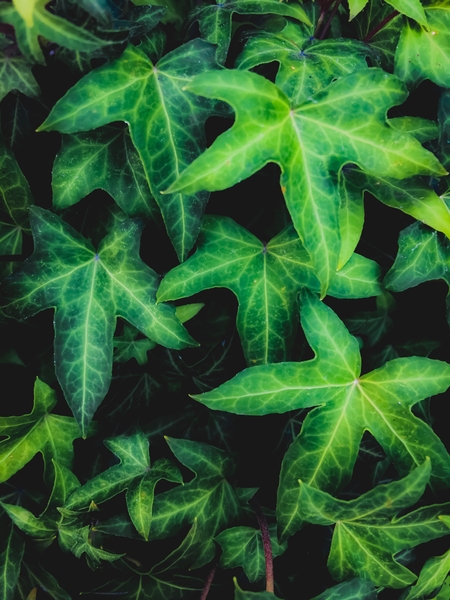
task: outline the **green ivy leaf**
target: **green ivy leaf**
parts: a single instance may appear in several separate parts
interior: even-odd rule
[[[24,552],[25,544],[22,538],[18,533],[14,525],[4,515],[0,515],[0,596],[1,600],[13,600],[15,590],[18,580],[20,572],[22,559]]]
[[[158,301],[173,300],[190,296],[202,290],[217,287],[228,287],[238,298],[237,326],[246,359],[249,364],[276,362],[287,360],[298,325],[298,305],[295,299],[302,285],[319,292],[321,286],[314,273],[310,259],[293,227],[289,226],[265,245],[248,231],[229,218],[205,215],[196,253],[184,263],[173,269],[163,278],[157,293]],[[347,265],[332,278],[328,292],[332,296],[349,298],[373,296],[381,292],[378,282],[379,268],[377,264],[358,255],[354,255]]]
[[[435,121],[418,117],[405,116],[403,117],[397,117],[389,119],[388,120],[389,125],[395,129],[403,133],[408,133],[414,136],[421,144],[438,138],[439,134],[439,128],[437,122]]]
[[[450,384],[450,364],[421,357],[402,358],[391,361],[380,368],[361,376],[361,363],[358,342],[347,330],[334,312],[318,300],[310,291],[302,289],[300,315],[306,337],[316,356],[313,360],[303,362],[262,365],[247,369],[216,389],[193,397],[210,408],[248,415],[260,415],[285,412],[320,405],[307,414],[300,433],[284,457],[280,479],[277,509],[282,541],[292,534],[300,527],[297,480],[301,479],[312,486],[332,492],[342,487],[350,478],[364,431],[368,431],[375,437],[401,474],[405,474],[430,456],[433,467],[431,479],[433,487],[447,486],[450,473],[450,457],[442,443],[429,426],[411,413],[411,407],[418,401],[446,390]]]
[[[0,481],[6,481],[32,459],[37,452],[41,452],[43,456],[46,475],[46,479],[52,479],[51,464],[52,459],[58,464],[70,469],[73,461],[73,440],[80,437],[80,432],[74,418],[51,414],[52,410],[56,404],[56,393],[42,381],[37,378],[34,387],[34,404],[31,413],[20,416],[0,417],[0,434],[7,437],[0,441]]]
[[[262,540],[261,531],[250,527],[238,526],[226,530],[219,534],[215,539],[222,548],[222,554],[220,558],[220,566],[225,569],[237,567],[242,567],[249,581],[253,583],[262,579],[265,575],[266,566]],[[269,526],[273,558],[283,554],[287,547],[287,542],[280,545],[277,540],[276,523]]]
[[[5,2],[0,2],[0,22],[7,23],[14,26],[17,42],[21,51],[28,60],[45,64],[44,56],[40,45],[39,38],[45,38],[59,45],[75,50],[81,50],[87,52],[94,51],[113,42],[100,39],[87,30],[72,23],[46,10],[46,6],[50,0],[13,0],[12,4]]]
[[[429,558],[426,562],[420,572],[418,581],[409,591],[403,600],[421,600],[422,598],[431,597],[436,590],[440,589],[444,582],[450,571],[450,549],[446,553],[441,556]]]
[[[235,591],[234,600],[279,600],[275,594],[266,591],[258,592],[245,591],[240,588],[235,577],[233,579],[235,587]]]
[[[64,209],[78,202],[95,189],[102,189],[109,193],[128,217],[156,218],[160,213],[149,188],[141,161],[131,141],[127,127],[121,126],[107,126],[92,132],[62,136],[62,144],[54,162],[52,178],[53,206],[57,209]]]
[[[31,204],[33,204],[33,199],[29,185],[18,164],[13,153],[6,146],[2,140],[0,140],[0,210],[8,215],[12,222],[25,230],[29,230],[28,219],[28,210]]]
[[[105,441],[105,445],[119,458],[119,464],[111,467],[74,491],[64,505],[64,510],[75,511],[88,511],[92,502],[98,505],[127,489],[126,502],[130,517],[137,531],[148,541],[149,536],[154,498],[154,492],[156,484],[163,479],[171,482],[182,483],[182,478],[177,468],[169,461],[161,458],[150,467],[149,446],[148,438],[139,432],[132,435],[121,436]]]
[[[384,292],[376,298],[376,311],[355,312],[353,316],[345,320],[345,323],[352,335],[359,336],[363,336],[366,341],[365,344],[368,347],[373,347],[385,336],[387,331],[392,327],[392,320],[390,315],[396,307],[395,300],[389,292]]]
[[[261,15],[274,14],[290,17],[307,24],[311,23],[304,9],[298,5],[283,3],[278,0],[226,0],[209,6],[199,6],[191,12],[186,27],[190,27],[197,21],[199,25],[201,36],[210,43],[217,45],[217,59],[220,64],[225,63],[231,39],[233,13]]]
[[[70,4],[77,5],[83,9],[104,25],[108,25],[112,18],[111,4],[110,0],[69,0]]]
[[[22,57],[10,56],[0,53],[0,101],[12,90],[16,90],[29,97],[36,98],[40,96],[40,88],[31,70],[33,66],[26,58]]]
[[[185,260],[198,235],[208,194],[203,192],[187,196],[178,192],[161,198],[160,192],[168,187],[188,164],[205,149],[204,121],[214,112],[212,103],[185,90],[186,85],[195,75],[218,67],[214,57],[214,46],[196,39],[168,53],[155,66],[139,48],[128,46],[120,58],[98,68],[81,79],[54,107],[46,121],[40,126],[39,131],[55,130],[65,133],[87,131],[115,121],[124,121],[128,123],[132,141],[140,156],[152,193],[159,205],[170,237],[180,260]]]
[[[449,504],[422,507],[399,518],[396,515],[419,500],[427,484],[430,474],[430,462],[428,458],[423,464],[415,469],[407,477],[392,483],[378,486],[354,500],[345,501],[334,498],[327,493],[311,487],[300,480],[299,511],[303,519],[314,524],[329,526],[335,524],[328,564],[331,575],[338,581],[355,575],[370,580],[376,585],[397,588],[402,588],[412,583],[417,578],[414,574],[395,560],[393,555],[405,549],[412,548],[422,543],[449,534],[448,530],[439,518],[441,514],[449,509]]]
[[[21,583],[24,588],[26,584],[29,590],[36,586],[49,595],[55,600],[71,600],[70,595],[60,587],[58,582],[51,573],[44,569],[41,565],[29,562],[28,560],[23,560],[20,576]]]
[[[195,478],[183,485],[157,495],[154,500],[151,540],[163,539],[175,534],[184,527],[198,520],[198,537],[202,542],[191,569],[199,567],[210,561],[214,555],[214,537],[223,529],[231,524],[239,516],[241,509],[239,499],[231,485],[225,479],[233,474],[235,468],[234,461],[227,453],[207,444],[180,439],[166,438],[167,443],[177,459],[190,470],[195,473]]]
[[[253,174],[269,162],[276,162],[282,168],[281,186],[295,227],[313,261],[316,273],[321,285],[321,295],[325,294],[338,263],[340,244],[338,222],[339,200],[336,176],[343,164],[354,162],[370,174],[402,178],[418,174],[446,174],[439,162],[411,136],[397,132],[386,124],[385,113],[390,106],[403,102],[406,96],[405,90],[397,79],[377,69],[366,69],[341,78],[299,106],[293,107],[288,97],[273,83],[254,73],[238,71],[211,72],[196,78],[187,88],[200,95],[217,98],[231,104],[236,113],[236,120],[232,128],[217,138],[210,148],[194,161],[168,189],[168,193],[180,192],[191,193],[201,189],[216,190],[224,189]]]
[[[72,552],[76,558],[80,558],[84,554],[86,554],[86,559],[89,566],[94,569],[100,565],[102,561],[113,562],[121,558],[125,554],[112,553],[94,545],[92,535],[92,529],[88,526],[80,527],[68,525],[62,525],[59,530],[59,539],[60,547],[64,550]]]
[[[419,0],[386,0],[386,2],[392,6],[396,10],[400,13],[414,20],[424,28],[428,28],[428,23],[426,14],[424,8]]]
[[[121,316],[153,340],[163,345],[176,348],[196,345],[174,314],[174,308],[167,305],[156,305],[154,300],[159,277],[139,258],[139,240],[143,224],[132,220],[121,222],[103,239],[97,252],[87,240],[54,214],[36,207],[31,208],[31,222],[35,246],[34,254],[2,284],[2,306],[6,315],[24,319],[48,308],[55,308],[55,357],[56,373],[68,403],[85,437],[95,411],[107,392],[111,379],[113,344],[116,315]]]
[[[355,578],[353,580],[339,584],[330,588],[321,594],[313,598],[313,600],[359,600],[363,598],[366,600],[377,600],[378,597],[373,583],[365,579]]]

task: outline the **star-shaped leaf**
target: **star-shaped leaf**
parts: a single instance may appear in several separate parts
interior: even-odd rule
[[[151,191],[159,205],[170,237],[180,259],[185,260],[198,234],[208,193],[200,192],[189,196],[179,193],[163,197],[159,193],[168,187],[188,164],[206,148],[204,129],[204,121],[213,114],[212,103],[185,90],[185,86],[195,75],[218,67],[214,57],[214,46],[197,38],[167,54],[155,65],[149,59],[139,48],[129,45],[120,58],[98,68],[81,79],[55,106],[39,130],[55,130],[65,133],[87,131],[115,121],[124,121],[128,123],[132,141],[140,156]]]
[[[35,250],[32,256],[2,284],[1,305],[6,315],[16,318],[26,318],[48,308],[55,308],[55,359],[56,373],[68,403],[85,437],[94,412],[105,396],[111,381],[113,350],[113,337],[117,315],[125,319],[153,340],[167,347],[182,348],[196,344],[175,316],[175,309],[166,305],[155,305],[155,299],[158,277],[139,257],[139,244],[143,223],[133,220],[120,221],[102,241],[97,252],[87,240],[54,214],[33,206],[30,211]]]
[[[30,97],[35,98],[40,95],[40,88],[31,70],[33,64],[29,62],[23,57],[12,57],[0,52],[0,101],[12,90],[16,90]]]
[[[0,481],[6,481],[32,459],[38,451],[43,455],[46,473],[46,477],[52,479],[51,459],[55,460],[57,463],[70,469],[73,461],[73,440],[80,437],[80,432],[74,418],[51,414],[52,410],[56,404],[56,393],[42,381],[37,378],[34,387],[34,403],[32,411],[28,414],[20,416],[0,417],[0,434],[7,437],[0,441]]]
[[[364,431],[369,431],[376,439],[402,475],[409,472],[429,456],[432,462],[431,482],[434,487],[447,486],[450,475],[450,457],[442,443],[427,424],[412,414],[411,407],[422,399],[445,391],[450,385],[450,365],[444,362],[419,357],[401,358],[389,362],[380,368],[361,376],[361,360],[357,341],[347,330],[335,313],[318,300],[314,294],[303,288],[301,295],[300,316],[305,335],[316,356],[313,360],[297,363],[291,362],[258,366],[247,369],[216,389],[193,397],[211,408],[247,415],[262,415],[318,406],[315,410],[309,412],[303,423],[302,430],[284,457],[280,478],[277,509],[282,541],[295,532],[301,524],[298,505],[298,478],[310,485],[332,492],[342,487],[350,478]]]
[[[215,5],[199,6],[191,12],[187,24],[187,28],[198,20],[201,36],[207,41],[217,45],[217,60],[223,64],[226,59],[231,38],[233,13],[261,15],[273,14],[290,17],[310,25],[308,16],[304,9],[298,5],[284,3],[277,0],[225,0],[221,3],[217,0]]]
[[[274,84],[262,77],[250,72],[224,70],[199,76],[187,88],[201,95],[217,98],[231,104],[237,114],[233,127],[218,137],[212,145],[183,172],[178,180],[167,189],[168,193],[179,192],[192,193],[200,189],[217,190],[224,189],[253,174],[270,161],[280,165],[282,173],[280,183],[295,227],[311,258],[324,296],[338,264],[340,245],[338,221],[339,203],[337,175],[343,165],[350,162],[356,163],[369,174],[403,178],[417,174],[445,174],[444,169],[431,153],[423,149],[413,137],[396,131],[386,123],[386,111],[390,106],[404,102],[406,91],[398,79],[378,69],[365,69],[337,80],[299,106],[292,106],[289,98]]]
[[[104,46],[113,43],[98,38],[87,30],[72,23],[50,12],[46,7],[50,0],[13,0],[12,4],[7,2],[0,2],[0,22],[7,23],[14,27],[18,45],[21,51],[28,60],[45,64],[44,56],[40,45],[39,38],[44,38],[62,46],[75,50],[81,50],[87,52],[94,51]]]
[[[126,489],[126,502],[130,517],[137,530],[148,541],[150,531],[155,488],[157,483],[161,480],[182,483],[182,478],[177,468],[169,461],[161,458],[150,467],[149,446],[148,439],[141,432],[130,436],[122,436],[106,441],[105,445],[119,458],[119,464],[108,469],[95,477],[79,488],[72,494],[64,505],[64,509],[72,511],[88,510],[92,502],[98,505],[113,497]]]
[[[206,215],[198,241],[198,248],[195,254],[182,264],[170,271],[162,281],[157,294],[158,301],[173,300],[190,296],[202,290],[217,287],[227,287],[238,297],[237,327],[248,364],[279,362],[288,359],[298,323],[298,312],[297,293],[303,285],[318,292],[321,286],[314,273],[310,259],[293,227],[289,226],[267,244],[263,243],[252,234],[229,218]],[[372,296],[382,293],[378,283],[380,269],[376,263],[355,254],[345,267],[332,278],[328,292],[331,296],[351,298]]]
[[[141,161],[131,141],[128,130],[125,126],[107,126],[91,132],[62,136],[62,144],[54,162],[52,176],[53,206],[58,209],[66,208],[78,202],[95,189],[102,189],[110,194],[127,216],[136,217],[155,218],[160,212],[150,191]]]
[[[397,518],[398,513],[411,506],[421,497],[430,476],[430,462],[428,458],[423,464],[415,469],[403,479],[384,485],[380,485],[354,500],[346,501],[337,499],[300,481],[299,511],[303,519],[311,523],[328,526],[335,524],[328,562],[328,567],[334,579],[342,580],[354,575],[369,579],[376,585],[397,588],[402,588],[414,582],[417,577],[408,569],[393,558],[393,554],[450,533],[438,516],[449,512],[450,504],[426,506]]]

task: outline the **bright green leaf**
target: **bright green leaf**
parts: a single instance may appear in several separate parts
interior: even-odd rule
[[[186,262],[171,270],[162,281],[157,293],[158,301],[173,300],[190,296],[202,290],[217,287],[228,287],[238,298],[237,326],[247,363],[252,364],[284,361],[288,358],[298,325],[298,305],[296,298],[301,286],[307,286],[315,291],[320,291],[320,285],[314,273],[310,259],[293,227],[289,226],[265,245],[249,232],[229,218],[206,215],[198,241],[198,250]],[[379,265],[355,254],[347,265],[332,278],[328,292],[332,296],[350,298],[371,296],[381,293],[378,282]]]
[[[48,308],[55,308],[55,355],[56,373],[68,403],[85,436],[94,413],[106,394],[111,380],[114,329],[117,315],[121,316],[153,340],[165,346],[177,348],[196,345],[174,314],[174,308],[167,305],[156,305],[154,300],[159,277],[139,258],[139,242],[143,224],[132,220],[119,223],[101,242],[97,252],[87,240],[54,214],[34,206],[31,210],[35,250],[32,256],[24,262],[20,269],[11,275],[2,285],[2,306],[6,315],[24,319]]]
[[[55,106],[39,130],[55,130],[65,133],[91,130],[116,121],[126,121],[129,125],[131,139],[141,158],[151,191],[159,205],[170,237],[180,259],[185,260],[198,234],[208,193],[202,192],[187,196],[177,193],[162,197],[159,193],[168,187],[188,164],[205,149],[204,121],[214,112],[212,103],[185,90],[186,86],[195,75],[218,67],[214,57],[214,46],[196,39],[166,54],[155,66],[139,48],[128,46],[120,58],[98,68],[81,79]]]
[[[112,553],[94,545],[92,531],[89,526],[79,527],[67,525],[67,526],[62,525],[59,530],[59,539],[60,547],[64,550],[72,552],[76,558],[80,558],[84,554],[86,554],[86,558],[89,566],[94,569],[100,565],[102,561],[111,562],[115,561],[121,558],[125,554]]]
[[[27,61],[24,57],[10,56],[0,53],[0,101],[11,91],[16,90],[30,97],[37,98],[40,94],[40,88],[31,70],[33,65]]]
[[[421,143],[437,139],[439,133],[439,129],[436,121],[417,117],[403,116],[405,117],[396,117],[388,120],[390,126],[403,133],[408,133],[412,135]]]
[[[404,600],[421,600],[422,598],[429,597],[438,589],[442,586],[450,571],[450,549],[446,553],[441,556],[431,558],[426,561],[420,572],[418,581],[410,590],[407,596],[405,596]]]
[[[335,179],[340,167],[349,162],[356,163],[369,174],[403,178],[417,174],[446,174],[439,162],[411,136],[397,132],[386,124],[386,111],[390,106],[401,103],[406,97],[405,90],[397,79],[377,69],[366,69],[341,78],[299,106],[292,106],[287,96],[273,83],[254,73],[238,71],[220,71],[198,76],[187,88],[200,95],[217,98],[231,104],[236,113],[236,120],[232,128],[217,138],[210,148],[194,161],[168,189],[168,193],[180,192],[191,193],[203,189],[211,191],[225,189],[250,176],[269,162],[275,162],[281,166],[281,186],[295,227],[313,261],[316,273],[321,283],[321,295],[325,294],[338,263],[340,245],[338,225],[339,197]]]
[[[400,13],[405,15],[413,19],[419,24],[426,28],[428,27],[427,18],[425,12],[420,0],[386,0],[386,2],[392,6],[396,10]]]

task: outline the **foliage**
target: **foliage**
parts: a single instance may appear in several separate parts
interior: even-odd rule
[[[0,599],[5,600],[115,596],[156,600],[200,598],[353,600],[450,599],[450,459],[445,397],[450,386],[449,341],[450,311],[450,7],[444,0],[286,0],[14,0],[0,2],[0,367],[4,392],[0,420]]]

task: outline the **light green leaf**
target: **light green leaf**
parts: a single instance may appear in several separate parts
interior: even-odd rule
[[[396,10],[400,13],[405,15],[413,19],[419,24],[426,28],[428,27],[427,19],[424,8],[419,0],[386,0],[386,2],[392,6]]]
[[[0,53],[0,101],[12,90],[16,90],[30,97],[35,98],[40,95],[40,88],[31,70],[33,64],[28,62],[25,57],[10,56]]]
[[[278,33],[262,31],[253,35],[246,44],[236,61],[236,67],[240,69],[250,69],[258,65],[275,61],[280,64],[275,81],[277,85],[289,98],[292,106],[297,106],[309,100],[311,96],[327,87],[333,80],[359,70],[368,68],[366,57],[371,54],[369,46],[357,40],[343,38],[319,40],[314,37],[314,27],[287,21],[284,28]],[[316,4],[309,4],[308,13],[312,21],[316,20],[314,13],[320,9]]]
[[[406,18],[395,55],[395,74],[410,87],[415,87],[424,80],[428,79],[445,88],[450,87],[450,6],[445,0],[433,3],[425,8],[427,25],[421,25]]]
[[[450,457],[442,443],[429,426],[411,413],[411,407],[422,399],[445,391],[450,386],[450,365],[440,361],[417,357],[395,359],[376,370],[361,376],[361,362],[357,340],[351,336],[334,312],[323,304],[310,292],[305,289],[301,292],[300,316],[305,335],[316,356],[313,360],[297,363],[291,362],[258,366],[247,369],[216,389],[193,397],[210,408],[248,415],[262,415],[319,406],[307,414],[300,433],[284,457],[280,478],[277,508],[281,539],[285,539],[299,528],[301,521],[298,510],[298,478],[315,487],[332,492],[341,488],[350,478],[363,434],[367,430],[377,439],[387,456],[391,457],[400,474],[408,473],[429,455],[433,466],[431,481],[433,486],[447,486],[450,475]]]
[[[242,567],[246,575],[250,582],[257,582],[265,576],[266,565],[262,540],[261,531],[250,527],[242,526],[227,529],[214,538],[222,548],[222,553],[220,559],[220,566],[225,569],[237,567]],[[277,557],[284,553],[287,547],[287,541],[283,544],[278,544],[276,529],[276,524],[272,524],[269,528],[273,557]]]
[[[191,12],[187,23],[187,27],[198,21],[201,36],[209,42],[217,45],[217,59],[221,64],[225,63],[231,39],[233,13],[262,15],[273,14],[290,17],[307,24],[311,24],[307,14],[303,8],[297,4],[292,4],[283,3],[278,0],[226,0],[209,6],[199,6]]]
[[[310,259],[293,227],[289,226],[265,245],[249,232],[229,218],[206,215],[198,241],[198,248],[195,254],[182,264],[170,271],[163,279],[157,293],[158,301],[173,300],[190,296],[202,290],[217,287],[227,287],[238,297],[237,327],[247,362],[252,365],[286,360],[289,356],[298,323],[298,305],[296,299],[300,287],[306,286],[315,291],[320,291],[320,284],[314,273]],[[374,262],[355,254],[342,270],[333,275],[328,292],[331,296],[351,298],[378,295],[381,291],[378,283],[379,267]]]
[[[8,518],[2,516],[0,520],[1,527],[0,544],[0,596],[1,600],[13,600],[16,586],[19,577],[25,544],[22,538],[16,530],[15,526],[10,522],[4,521]]]
[[[87,52],[94,51],[113,42],[100,39],[84,28],[79,27],[47,10],[46,6],[50,0],[13,0],[12,4],[5,2],[0,2],[0,22],[7,23],[14,27],[18,45],[21,51],[28,60],[45,64],[44,56],[40,45],[39,38],[45,38],[59,45],[75,50],[81,50]]]
[[[360,600],[364,598],[364,600],[377,600],[377,594],[373,583],[365,579],[355,578],[353,580],[339,584],[330,588],[321,594],[313,598],[313,600]]]
[[[349,5],[350,15],[349,20],[351,20],[355,18],[365,7],[369,1],[370,0],[349,0]]]
[[[416,580],[416,576],[393,558],[394,554],[449,533],[438,516],[449,510],[449,504],[427,506],[397,518],[397,514],[419,500],[430,477],[430,462],[428,458],[423,464],[415,469],[407,477],[392,483],[378,486],[354,500],[346,501],[336,499],[325,492],[315,489],[300,481],[299,510],[303,519],[311,523],[322,525],[335,525],[328,563],[329,570],[334,579],[342,580],[354,575],[370,580],[376,585],[397,588],[402,588]]]
[[[56,524],[50,520],[34,516],[30,511],[21,506],[3,503],[0,504],[15,525],[29,536],[42,541],[50,541],[54,539],[57,528]]]
[[[228,454],[212,446],[203,443],[171,438],[166,438],[170,448],[178,460],[196,475],[194,479],[183,485],[157,495],[154,500],[151,540],[163,539],[174,534],[184,527],[198,520],[198,537],[202,542],[191,569],[199,567],[210,561],[214,555],[214,545],[213,538],[223,529],[231,525],[241,512],[240,502],[234,490],[225,478],[232,476],[235,468],[234,462]]]
[[[139,242],[143,223],[131,220],[122,221],[101,241],[97,252],[87,240],[54,214],[34,206],[31,211],[35,250],[32,256],[2,284],[2,307],[6,315],[16,318],[26,318],[48,308],[55,308],[55,357],[56,373],[68,403],[85,437],[92,417],[108,390],[111,379],[113,348],[113,337],[117,315],[125,319],[153,340],[165,346],[177,348],[196,345],[174,314],[174,308],[167,305],[155,305],[155,299],[158,277],[139,257]]]
[[[423,598],[429,597],[438,589],[442,586],[450,571],[450,550],[441,556],[429,558],[420,571],[419,578],[416,584],[410,589],[409,593],[405,596],[404,600],[420,600]]]
[[[212,103],[185,90],[186,86],[195,75],[218,67],[214,57],[215,47],[197,38],[168,53],[155,66],[139,48],[128,46],[120,58],[98,68],[81,79],[62,99],[57,102],[49,116],[38,130],[43,131],[55,130],[66,133],[92,130],[115,121],[124,121],[128,123],[132,141],[140,156],[152,193],[159,205],[170,237],[180,260],[185,260],[198,234],[208,194],[204,192],[188,195],[177,193],[162,197],[159,193],[168,187],[188,164],[206,148],[204,122],[214,112]]]
[[[150,468],[149,443],[145,435],[139,432],[133,435],[119,436],[104,443],[119,459],[119,464],[111,467],[75,490],[65,503],[64,509],[71,511],[88,511],[92,502],[98,505],[127,489],[126,499],[128,511],[131,519],[138,532],[148,541],[151,523],[155,486],[162,479],[173,482],[182,483],[182,479],[178,469],[169,461],[163,458],[157,461]]]
[[[160,213],[149,188],[141,161],[131,141],[127,126],[107,126],[92,132],[69,135],[63,135],[61,148],[56,157],[53,168],[52,184],[53,192],[53,206],[58,209],[66,208],[78,202],[95,189],[102,189],[110,194],[127,216],[134,217],[154,218]]]
[[[236,120],[232,128],[219,136],[211,146],[183,172],[178,180],[168,188],[167,193],[181,192],[190,193],[203,189],[220,190],[229,187],[253,174],[269,162],[275,162],[281,166],[281,187],[295,227],[313,261],[316,273],[321,285],[321,295],[325,294],[338,263],[340,244],[338,223],[339,199],[336,177],[341,167],[348,162],[356,163],[369,174],[403,178],[417,174],[446,174],[439,162],[411,136],[397,132],[387,125],[385,115],[390,106],[403,102],[406,96],[405,89],[397,79],[378,69],[366,69],[341,78],[299,106],[293,106],[287,96],[275,85],[261,76],[249,72],[229,71],[212,72],[198,77],[187,88],[203,96],[217,98],[231,104],[236,114]]]
[[[402,117],[397,117],[389,119],[388,120],[389,125],[395,129],[403,133],[408,133],[414,136],[421,144],[438,138],[439,130],[437,123],[431,120],[418,117],[404,116]]]
[[[73,440],[80,437],[80,432],[74,418],[50,414],[56,403],[56,394],[52,389],[37,378],[34,389],[34,403],[32,411],[28,414],[20,416],[0,417],[0,434],[7,437],[0,441],[0,481],[6,481],[32,459],[38,451],[43,455],[47,479],[52,479],[51,464],[52,459],[57,463],[70,469],[73,461]]]
[[[64,550],[72,552],[76,558],[80,558],[84,554],[86,554],[86,558],[89,566],[94,569],[100,565],[101,561],[112,562],[121,558],[125,554],[112,553],[95,546],[93,542],[93,537],[91,528],[87,526],[81,528],[76,526],[62,525],[59,530],[59,539],[60,547]]]

